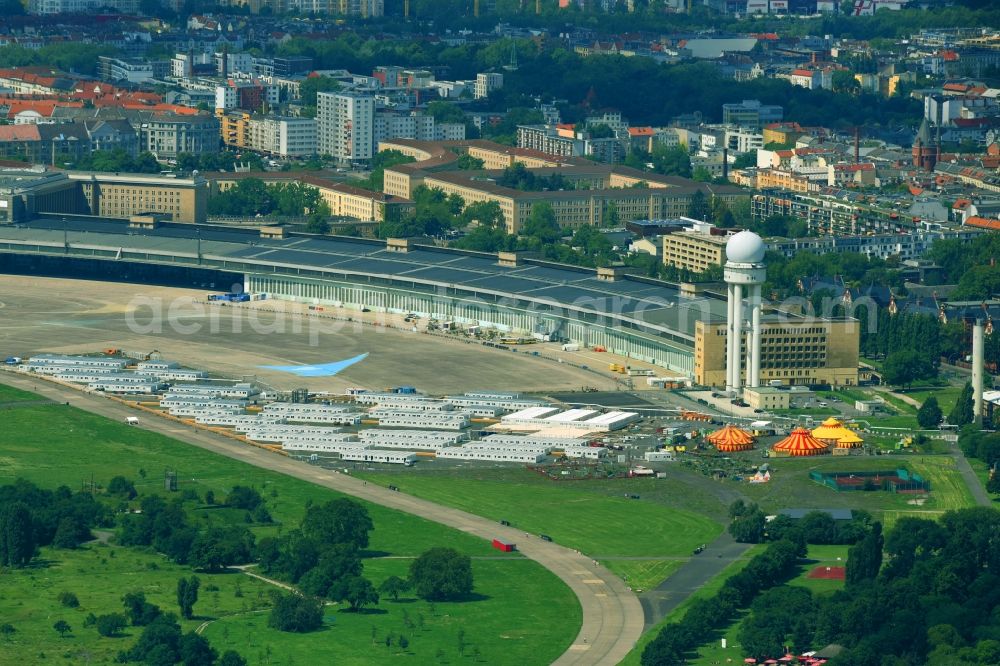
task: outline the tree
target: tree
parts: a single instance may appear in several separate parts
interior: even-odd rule
[[[181,637],[179,643],[179,653],[184,666],[215,666],[218,655],[215,649],[212,648],[207,639],[191,630]]]
[[[330,595],[337,601],[348,601],[351,612],[357,612],[365,606],[378,604],[379,595],[370,581],[360,576],[346,576],[338,581],[331,589]]]
[[[263,499],[257,490],[249,487],[237,485],[233,487],[226,499],[226,504],[231,507],[246,510],[253,510],[263,502]]]
[[[533,237],[543,244],[554,243],[562,236],[552,205],[546,202],[537,202],[532,205],[530,214],[521,231],[522,235]]]
[[[309,507],[302,522],[302,532],[321,546],[330,546],[338,544],[347,544],[359,550],[367,547],[369,542],[369,533],[373,528],[373,523],[365,507],[350,499],[342,498]]]
[[[848,586],[863,584],[873,580],[877,577],[882,564],[884,540],[883,540],[881,523],[875,522],[866,537],[849,549],[846,567],[845,579]]]
[[[4,638],[5,640],[9,640],[12,635],[16,632],[16,628],[12,624],[8,623],[0,624],[0,633]]]
[[[328,234],[331,229],[329,222],[321,217],[315,216],[311,216],[306,225],[306,230],[308,233],[319,234]]]
[[[710,208],[705,196],[701,189],[697,189],[691,197],[688,207],[687,216],[694,219],[701,220],[706,220],[710,212]]]
[[[112,495],[122,496],[129,500],[133,499],[138,495],[133,482],[123,476],[118,475],[112,478],[109,482],[106,491]]]
[[[318,629],[322,624],[322,604],[318,599],[292,594],[281,595],[277,595],[268,620],[268,626],[280,631],[302,633]]]
[[[36,552],[36,536],[32,516],[26,504],[19,501],[6,503],[0,510],[0,566],[7,566],[16,568],[26,566]]]
[[[159,607],[146,601],[144,592],[138,591],[126,593],[122,598],[126,616],[133,626],[145,626],[149,624],[161,614]]]
[[[462,598],[472,592],[473,586],[473,576],[470,558],[450,548],[444,547],[436,547],[424,552],[410,565],[410,580],[419,597],[434,601]]]
[[[883,380],[888,384],[898,386],[909,386],[914,380],[931,378],[936,375],[936,369],[931,367],[926,356],[914,349],[904,349],[889,354],[883,365]]]
[[[379,587],[379,592],[384,595],[391,597],[393,601],[398,601],[401,594],[409,590],[411,586],[408,581],[398,576],[393,575],[386,579]]]
[[[71,626],[64,620],[60,619],[53,624],[53,629],[58,632],[61,638],[72,631]]]
[[[222,654],[216,666],[248,666],[246,660],[238,653],[232,650],[228,650]]]
[[[139,638],[127,654],[130,660],[143,662],[147,664],[162,664],[171,665],[180,660],[181,629],[174,614],[170,613],[164,613],[144,628]]]
[[[254,544],[254,536],[245,527],[237,526],[229,527],[213,527],[197,535],[191,544],[189,554],[189,561],[194,568],[212,571],[217,571],[233,564],[245,563],[251,561]]]
[[[728,530],[735,540],[742,543],[761,543],[764,538],[766,519],[764,512],[755,504],[747,508],[730,523]]]
[[[200,582],[197,576],[192,576],[190,579],[180,578],[177,584],[177,599],[182,617],[190,620],[193,616],[193,606],[197,601]]]
[[[58,594],[57,599],[62,606],[69,608],[75,608],[79,607],[79,601],[77,596],[74,592],[64,591]]]
[[[921,428],[926,429],[937,428],[942,421],[943,415],[935,396],[931,396],[922,404],[917,413],[917,421]]]
[[[111,613],[98,616],[96,620],[96,627],[99,634],[104,637],[113,637],[119,634],[128,624],[126,617],[119,613]]]
[[[971,382],[965,384],[965,386],[949,415],[947,420],[951,425],[962,426],[974,422],[973,407],[973,392]]]
[[[310,76],[303,80],[299,86],[299,92],[303,106],[317,106],[317,92],[334,92],[340,89],[340,84],[335,78],[324,76]]]

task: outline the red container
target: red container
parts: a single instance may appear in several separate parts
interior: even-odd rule
[[[506,543],[501,541],[498,539],[493,539],[492,544],[493,547],[504,552],[512,552],[516,550],[515,544]]]

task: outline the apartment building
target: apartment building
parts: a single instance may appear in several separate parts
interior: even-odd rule
[[[740,103],[733,103],[723,104],[723,123],[743,127],[759,129],[767,124],[781,121],[783,116],[783,107],[776,105],[764,105],[758,100],[744,100]]]
[[[218,119],[209,114],[186,115],[165,114],[152,117],[140,124],[140,149],[153,153],[159,159],[174,159],[181,153],[212,153],[219,152],[220,144],[220,124]]]
[[[319,153],[331,156],[343,165],[369,162],[374,154],[375,99],[372,95],[353,92],[322,92],[317,94],[317,140]]]
[[[709,231],[699,228],[665,234],[662,238],[662,258],[664,264],[698,273],[702,273],[710,268],[722,266],[725,262],[725,246],[728,240],[728,234],[713,234]]]
[[[479,73],[477,75],[474,87],[474,98],[479,99],[486,98],[493,91],[502,88],[504,79],[502,73],[488,72],[490,73]]]
[[[828,384],[835,386],[856,386],[858,379],[858,360],[861,323],[853,318],[837,319],[800,318],[790,314],[774,312],[766,315],[762,323],[760,380],[764,383],[776,380],[788,385]],[[696,383],[706,386],[721,387],[726,383],[726,322],[696,321],[695,328],[694,373]],[[748,347],[745,343],[742,347],[744,355]],[[741,367],[746,367],[745,359]]]
[[[314,119],[298,117],[259,117],[246,113],[219,114],[221,138],[226,145],[235,148],[246,149],[281,157],[300,157],[314,155],[317,151],[317,140],[316,123]]]

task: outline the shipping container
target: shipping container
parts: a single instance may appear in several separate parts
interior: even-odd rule
[[[516,545],[511,543],[507,543],[495,538],[492,541],[492,546],[496,549],[505,552],[512,552],[516,550]]]

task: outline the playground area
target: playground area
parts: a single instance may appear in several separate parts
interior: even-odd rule
[[[930,483],[918,474],[914,473],[902,467],[893,470],[877,471],[810,471],[810,479],[839,492],[848,491],[883,491],[893,493],[902,493],[923,494],[930,491]]]

